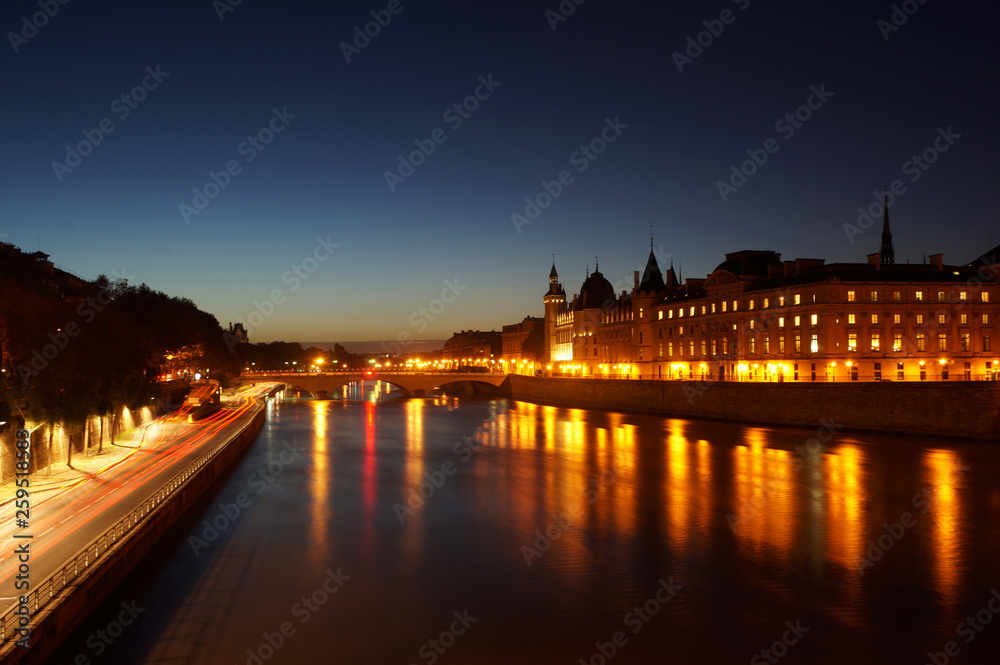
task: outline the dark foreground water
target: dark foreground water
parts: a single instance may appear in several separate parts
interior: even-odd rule
[[[263,433],[235,468],[166,543],[97,609],[53,662],[190,664],[335,663],[411,664],[577,663],[996,663],[1000,648],[1000,451],[995,444],[869,435],[850,435],[819,422],[810,430],[762,428],[539,406],[525,403],[441,398],[373,401],[274,401]]]

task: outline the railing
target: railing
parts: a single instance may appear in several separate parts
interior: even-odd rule
[[[147,517],[169,498],[183,488],[192,477],[215,457],[245,430],[218,444],[182,471],[130,513],[121,519],[79,552],[76,556],[35,586],[34,592],[27,597],[32,608],[32,619],[36,618],[39,610],[45,607],[65,588],[127,535],[145,522]],[[8,639],[8,634],[13,638],[17,635],[16,630],[19,624],[19,615],[15,614],[21,605],[16,605],[0,617],[0,648]]]

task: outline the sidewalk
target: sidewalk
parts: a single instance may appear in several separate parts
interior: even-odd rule
[[[48,467],[40,469],[29,475],[30,485],[29,490],[33,496],[43,493],[71,487],[86,479],[99,474],[125,460],[139,450],[144,430],[151,423],[120,433],[116,436],[114,445],[105,442],[101,453],[97,454],[97,446],[93,446],[86,452],[74,453],[72,467],[67,465],[64,458]],[[0,486],[0,508],[9,504],[15,499],[17,487],[15,479]],[[42,446],[45,439],[39,434],[41,441],[35,442],[33,433],[31,446]],[[148,446],[151,442],[147,440],[141,446]]]

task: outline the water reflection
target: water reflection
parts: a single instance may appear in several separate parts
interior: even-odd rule
[[[928,449],[923,456],[927,486],[919,497],[915,497],[913,503],[921,513],[925,512],[932,526],[934,562],[934,574],[939,592],[947,606],[954,606],[959,587],[962,558],[960,499],[959,490],[963,468],[960,457],[953,451],[938,449]]]
[[[331,484],[333,476],[330,470],[332,453],[330,442],[332,431],[327,421],[330,409],[326,403],[313,400],[310,404],[313,414],[313,426],[314,434],[312,445],[314,451],[309,479],[309,494],[311,518],[309,543],[310,557],[317,566],[321,563],[328,550],[327,531],[330,523],[332,506],[330,499]]]

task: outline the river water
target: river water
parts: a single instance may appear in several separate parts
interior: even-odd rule
[[[266,425],[256,442],[171,536],[95,610],[52,662],[181,664],[344,663],[402,664],[585,663],[994,663],[1000,645],[1000,447],[990,443],[842,432],[835,413],[819,414],[813,429],[782,429],[541,406],[522,402],[442,397],[405,400],[382,384],[367,383],[341,400],[271,400]]]

